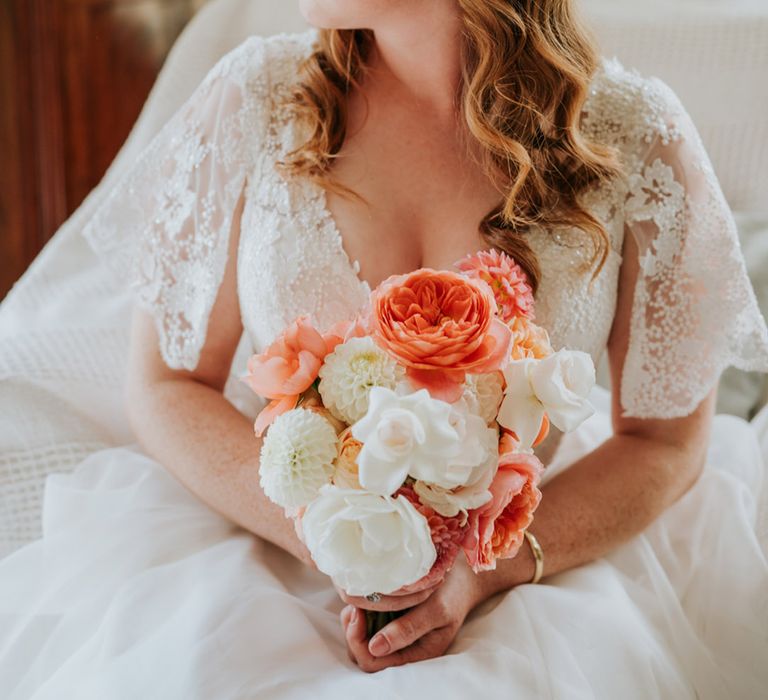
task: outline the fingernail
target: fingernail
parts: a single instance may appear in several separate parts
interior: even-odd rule
[[[369,645],[369,649],[370,653],[376,656],[386,655],[389,652],[390,646],[385,636],[379,634],[373,637]]]
[[[357,608],[355,606],[352,611],[350,620],[350,624],[356,625],[358,621],[359,617],[359,613]]]

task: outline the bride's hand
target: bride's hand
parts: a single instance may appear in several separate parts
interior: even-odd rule
[[[333,584],[343,602],[350,606],[365,610],[380,611],[394,611],[412,607],[423,602],[441,585],[443,581],[439,581],[420,589],[412,586],[407,587],[408,592],[395,592],[382,596],[378,602],[371,602],[366,597],[348,595],[343,589],[334,582]]]
[[[369,641],[366,637],[365,611],[356,606],[349,605],[341,611],[341,620],[346,632],[346,640],[350,657],[365,672],[374,672],[390,667],[441,656],[450,646],[468,613],[486,597],[480,576],[474,574],[464,558],[460,556],[441,584],[432,589],[424,601],[405,614],[391,622]],[[386,643],[382,649],[374,648],[374,643],[380,636]],[[374,605],[365,600],[366,606]]]

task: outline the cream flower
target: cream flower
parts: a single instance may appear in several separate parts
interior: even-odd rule
[[[490,373],[473,375],[467,374],[466,385],[463,396],[471,412],[481,417],[487,424],[491,424],[496,418],[503,395],[503,375],[500,371]]]
[[[485,435],[487,458],[472,469],[464,484],[453,488],[445,488],[438,485],[422,481],[415,481],[413,488],[422,503],[429,506],[441,515],[447,517],[454,517],[460,512],[466,513],[485,504],[491,497],[490,486],[496,473],[498,465],[498,430],[488,430]]]
[[[437,557],[428,521],[403,494],[395,498],[353,489],[342,489],[329,484],[322,487],[319,495],[307,508],[301,520],[304,540],[319,570],[328,575],[349,595],[360,596],[369,594],[375,591],[386,594],[418,580],[429,572]]]
[[[337,438],[335,430],[327,420],[313,411],[304,409],[294,409],[277,417],[270,427],[261,449],[259,473],[261,486],[265,493],[272,501],[286,509],[295,508],[306,505],[316,498],[321,486],[329,482],[333,471],[333,462],[337,454]]]
[[[595,382],[595,369],[591,358],[586,352],[561,350],[541,360],[527,359],[511,362],[504,372],[507,385],[498,418],[499,424],[514,432],[523,447],[530,447],[541,429],[541,424],[545,413],[553,425],[564,432],[572,431],[593,414],[594,410],[587,397]]]
[[[324,404],[334,416],[348,424],[352,424],[363,417],[368,410],[369,394],[372,387],[377,386],[393,389],[405,375],[405,370],[369,337],[354,337],[337,346],[332,354],[327,356],[319,372],[320,381],[319,390]]]
[[[366,489],[382,495],[390,495],[400,487],[407,476],[446,488],[464,485],[474,469],[488,458],[489,434],[497,435],[479,416],[470,413],[464,401],[451,404],[432,398],[425,388],[405,396],[381,387],[374,387],[370,393],[370,405],[366,416],[351,427],[352,435],[364,445],[358,457],[360,484]]]

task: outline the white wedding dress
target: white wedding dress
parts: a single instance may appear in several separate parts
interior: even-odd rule
[[[93,452],[72,474],[51,475],[46,483],[42,538],[0,561],[0,695],[4,700],[304,698],[588,698],[743,699],[763,697],[768,690],[768,563],[755,531],[756,504],[765,469],[754,431],[741,419],[718,415],[714,423],[707,466],[697,484],[640,535],[594,562],[494,596],[472,612],[445,656],[368,675],[348,661],[338,613],[344,606],[326,575],[306,568],[282,550],[234,526],[200,502],[136,444]],[[250,39],[224,58],[159,134],[90,222],[85,234],[107,263],[133,280],[138,298],[156,316],[164,360],[173,368],[194,368],[227,258],[228,236],[237,199],[245,191],[238,255],[238,291],[245,332],[237,362],[266,345],[298,314],[312,314],[322,327],[353,314],[370,291],[347,256],[321,189],[305,179],[284,180],[274,165],[299,140],[301,128],[281,104],[315,38],[313,30],[300,34]],[[577,230],[531,231],[529,239],[541,262],[542,280],[537,296],[537,321],[549,329],[553,344],[588,351],[597,363],[604,352],[614,316],[624,235],[632,235],[640,252],[640,271],[633,302],[630,341],[620,393],[627,416],[670,418],[690,414],[728,365],[768,371],[768,336],[746,276],[732,218],[697,132],[675,94],[664,84],[605,60],[594,78],[582,121],[587,135],[620,149],[628,176],[586,194],[584,201],[606,225],[613,243],[604,269],[592,285],[579,267],[588,252]],[[546,481],[610,436],[610,396],[595,389],[596,415],[575,432],[550,445]],[[224,393],[242,412],[254,417],[260,403],[235,381]]]

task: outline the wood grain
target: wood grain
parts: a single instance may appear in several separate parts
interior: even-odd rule
[[[0,299],[4,296],[50,237],[98,183],[130,131],[176,37],[204,0],[5,0],[0,3],[0,151],[4,163],[0,171]]]

